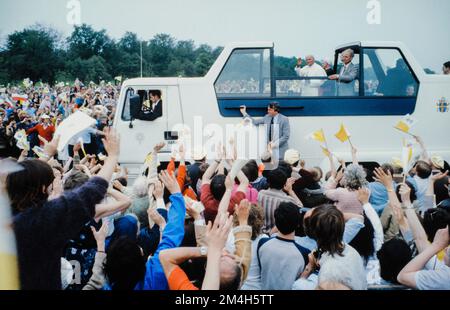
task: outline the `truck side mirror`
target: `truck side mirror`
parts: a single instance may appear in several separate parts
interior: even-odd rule
[[[131,118],[134,119],[138,119],[141,108],[141,99],[139,95],[134,95],[130,97],[130,110]]]

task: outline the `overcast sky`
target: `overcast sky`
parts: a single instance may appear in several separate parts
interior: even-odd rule
[[[275,51],[277,55],[289,56],[314,54],[319,58],[331,58],[335,47],[345,43],[362,40],[386,40],[403,41],[412,51],[422,66],[441,72],[442,63],[450,60],[450,42],[449,38],[450,22],[450,0],[378,0],[381,4],[381,25],[369,25],[366,18],[369,11],[366,7],[369,0],[121,0],[79,0],[81,4],[81,22],[89,24],[98,30],[104,28],[112,38],[119,38],[127,31],[136,32],[141,39],[149,39],[158,33],[167,33],[178,39],[193,39],[197,44],[206,43],[215,46],[224,45],[228,42],[239,41],[275,41]],[[74,27],[66,22],[69,11],[66,7],[70,0],[0,0],[0,37],[4,40],[7,34],[38,22],[54,27],[65,35],[69,34]]]

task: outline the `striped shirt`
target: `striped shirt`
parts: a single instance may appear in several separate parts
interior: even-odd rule
[[[275,189],[270,189],[266,190],[259,191],[258,197],[258,201],[259,205],[263,208],[264,212],[265,219],[265,223],[263,231],[270,231],[275,225],[274,213],[276,209],[282,202],[291,202],[298,205],[295,199],[287,195],[284,191]],[[298,206],[301,207],[301,205]]]

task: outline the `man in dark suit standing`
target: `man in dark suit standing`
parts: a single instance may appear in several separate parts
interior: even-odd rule
[[[352,49],[348,49],[343,51],[341,56],[341,60],[344,64],[341,69],[339,74],[335,74],[328,77],[331,80],[337,80],[338,84],[338,96],[354,96],[355,94],[354,85],[354,81],[358,79],[359,73],[359,67],[352,63],[354,56],[354,52]]]
[[[151,105],[147,107],[144,103],[142,106],[138,119],[143,120],[149,121],[153,121],[160,117],[162,117],[163,112],[161,96],[161,91],[159,90],[151,90],[149,93]]]
[[[245,106],[241,106],[240,110],[243,116],[250,118],[254,126],[262,125],[266,125],[266,132],[267,142],[268,148],[272,149],[273,156],[277,159],[284,159],[284,154],[289,147],[288,142],[290,135],[290,125],[288,117],[285,116],[280,113],[280,107],[278,102],[271,102],[268,106],[267,111],[268,113],[261,119],[256,120],[252,118],[247,114]]]

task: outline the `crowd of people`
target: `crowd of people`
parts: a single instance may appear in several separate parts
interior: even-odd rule
[[[89,133],[85,133],[83,143],[89,154],[99,154],[103,149],[101,139],[95,135],[94,129],[100,132],[107,126],[111,125],[114,117],[120,86],[102,82],[98,85],[91,83],[85,85],[77,79],[70,85],[61,82],[52,87],[46,84],[35,85],[26,78],[21,86],[4,87],[0,89],[0,158],[12,156],[17,158],[22,154],[27,157],[39,157],[33,150],[35,146],[42,147],[46,141],[51,141],[56,128],[60,123],[77,110],[83,111],[95,119],[97,123],[91,132],[93,136]],[[29,144],[24,150],[17,146],[15,136],[17,131],[25,130]],[[60,159],[65,160],[73,153],[72,149],[76,141],[72,141],[65,155],[60,155]]]
[[[263,85],[259,85],[261,83],[253,78],[243,79],[235,79],[219,80],[215,85],[216,92],[219,94],[250,94],[263,93],[270,94],[270,81],[268,76]],[[259,88],[262,87],[262,90]]]
[[[78,79],[72,85],[38,86],[25,79],[22,87],[8,87],[0,90],[0,160],[16,165],[16,169],[8,173],[0,173],[3,193],[11,205],[22,289],[117,290],[206,290],[211,289],[234,290],[393,289],[450,289],[450,192],[449,165],[437,154],[429,155],[421,138],[415,135],[422,152],[408,172],[394,163],[384,163],[378,167],[367,167],[359,163],[356,149],[351,146],[352,162],[347,164],[328,151],[329,171],[307,165],[297,149],[289,149],[287,142],[274,144],[271,129],[268,134],[268,150],[257,160],[236,159],[235,144],[217,149],[217,158],[206,158],[206,153],[197,151],[193,162],[187,162],[183,142],[175,146],[167,167],[159,163],[158,156],[165,143],[155,145],[143,162],[140,175],[129,183],[128,172],[119,166],[120,136],[111,128],[120,88],[109,83],[83,85]],[[57,126],[77,110],[95,119],[95,123],[71,139],[63,151],[57,149],[59,138],[55,133]],[[268,114],[263,120],[252,120],[254,124],[286,123],[287,137],[289,130],[288,119],[280,114],[278,103],[268,106]],[[315,63],[313,56],[307,56],[311,70],[327,72]],[[308,76],[306,67],[298,74]],[[249,117],[242,105],[242,115]]]
[[[110,126],[118,90],[112,85],[85,87],[78,81],[74,87],[29,88],[27,101],[14,102],[10,89],[2,95],[3,103],[13,100],[13,105],[4,107],[1,157],[19,167],[8,174],[0,174],[12,211],[22,289],[117,290],[249,290],[408,289],[450,289],[450,199],[448,164],[438,155],[429,156],[422,138],[415,137],[423,152],[403,178],[401,168],[390,162],[371,169],[359,164],[355,147],[351,149],[353,162],[349,163],[337,159],[329,152],[330,172],[311,166],[301,158],[299,150],[287,149],[279,159],[268,152],[259,160],[240,160],[227,148],[219,149],[216,158],[208,158],[200,152],[191,164],[186,161],[184,144],[176,146],[167,167],[159,164],[158,153],[165,143],[155,145],[143,162],[140,175],[130,184],[127,172],[118,165],[121,138]],[[78,108],[99,120],[89,142],[76,140],[66,158],[57,158],[58,137],[53,135],[55,125]],[[19,128],[28,132],[29,142],[39,144],[43,154],[25,150],[20,153],[9,140]],[[32,134],[38,135],[38,140],[32,141]]]

